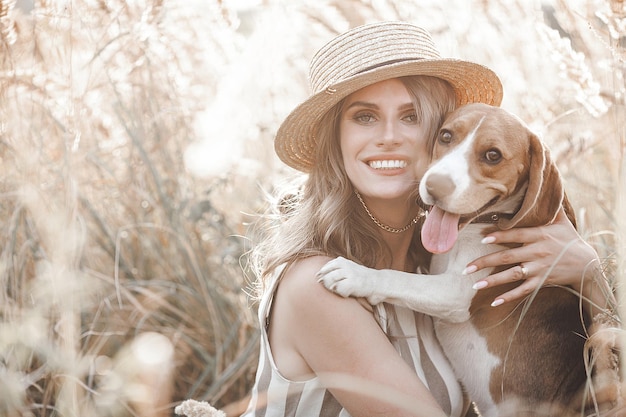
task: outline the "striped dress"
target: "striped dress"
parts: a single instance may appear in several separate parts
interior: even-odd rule
[[[261,341],[259,362],[249,407],[242,417],[349,417],[350,415],[322,385],[317,377],[302,381],[291,381],[282,376],[276,366],[269,343],[267,330],[272,301],[279,281],[280,273],[276,273],[260,301],[258,313],[261,326]],[[400,355],[416,372],[429,389],[447,415],[454,417],[462,417],[467,409],[468,404],[456,377],[435,336],[432,321],[430,317],[405,308],[384,303],[375,307],[375,317]]]

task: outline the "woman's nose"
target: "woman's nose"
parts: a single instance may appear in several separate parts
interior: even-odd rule
[[[387,146],[396,145],[400,144],[401,140],[397,124],[396,122],[390,120],[383,124],[383,132],[381,132],[380,141],[380,146]]]

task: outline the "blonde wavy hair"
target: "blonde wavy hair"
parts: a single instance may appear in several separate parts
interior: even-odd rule
[[[275,208],[279,209],[277,215],[265,217],[270,223],[262,222],[262,241],[253,248],[251,256],[252,266],[259,280],[256,290],[263,291],[265,281],[279,265],[292,263],[299,259],[317,255],[333,257],[341,256],[372,268],[380,262],[386,265],[391,264],[392,254],[382,238],[381,232],[363,210],[354,210],[361,207],[343,165],[338,132],[344,99],[324,115],[315,134],[319,144],[316,156],[316,164],[297,193],[279,197]],[[429,143],[428,150],[432,151],[434,140],[446,114],[455,108],[455,95],[453,89],[446,81],[431,76],[411,76],[400,78],[411,96],[419,123],[426,123]],[[414,229],[409,258],[415,266],[423,265],[426,259],[420,243],[420,225]]]

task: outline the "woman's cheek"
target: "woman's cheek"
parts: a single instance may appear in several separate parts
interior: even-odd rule
[[[428,167],[429,161],[427,155],[418,155],[417,160],[415,166],[415,175],[417,180],[420,181],[424,175]]]

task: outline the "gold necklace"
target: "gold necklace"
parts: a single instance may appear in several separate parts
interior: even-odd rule
[[[361,196],[359,192],[355,189],[355,193],[365,210],[368,215],[375,224],[382,229],[388,232],[397,234],[402,233],[406,231],[416,224],[423,215],[422,213],[418,213],[407,225],[401,228],[394,228],[390,226],[386,225],[379,221],[376,217],[372,215]]]

